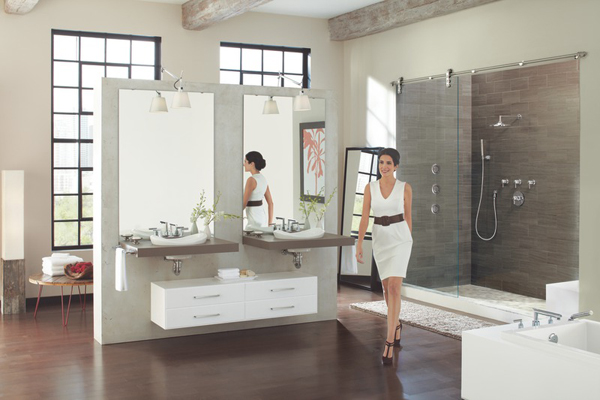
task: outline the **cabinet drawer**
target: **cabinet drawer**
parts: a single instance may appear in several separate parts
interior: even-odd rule
[[[311,277],[294,278],[268,281],[248,282],[246,286],[246,291],[245,300],[250,301],[304,296],[317,295],[317,276],[309,276]]]
[[[294,297],[275,299],[262,300],[246,302],[246,311],[245,316],[246,320],[251,320],[272,318],[317,313],[318,309],[317,295],[311,295],[313,296]]]
[[[220,285],[201,286],[175,289],[167,289],[165,292],[165,306],[166,310],[183,307],[191,307],[208,305],[240,302],[244,301],[244,284],[222,284]]]
[[[224,304],[196,307],[174,309],[166,310],[164,326],[156,321],[153,321],[165,329],[170,329],[219,324],[240,321],[244,319],[244,303],[232,303],[228,304]]]

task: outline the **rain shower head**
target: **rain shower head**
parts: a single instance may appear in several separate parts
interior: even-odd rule
[[[488,126],[496,128],[501,127],[509,127],[516,121],[522,119],[522,115],[520,114],[515,115],[517,116],[505,115],[500,115],[499,117],[499,121],[496,123]],[[509,123],[503,121],[503,118],[510,120],[512,121]]]

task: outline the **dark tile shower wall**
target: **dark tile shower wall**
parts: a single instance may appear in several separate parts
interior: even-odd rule
[[[405,282],[427,288],[456,286],[458,276],[461,284],[470,284],[471,254],[471,224],[470,220],[471,180],[471,79],[455,78],[451,89],[446,88],[443,80],[404,85],[403,92],[397,98],[397,145],[401,155],[399,179],[409,182],[413,189],[413,249]],[[435,162],[442,168],[438,175],[432,174],[431,167]],[[441,211],[435,215],[430,211],[433,203],[439,204]],[[442,191],[436,195],[432,193],[432,184],[438,184]]]
[[[472,110],[473,114],[472,155],[472,220],[474,224],[479,199],[481,176],[480,138],[484,139],[485,153],[491,155],[491,160],[486,162],[484,192],[479,221],[479,231],[485,237],[490,237],[494,228],[492,197],[493,190],[497,190],[498,233],[491,242],[481,241],[472,230],[472,284],[539,298],[545,298],[545,284],[578,279],[580,126],[579,115],[579,67],[578,60],[472,76]],[[522,114],[522,119],[507,128],[491,128],[500,115]],[[522,207],[516,207],[511,203],[514,190],[522,191],[526,199]],[[509,179],[511,184],[501,189],[501,179]],[[523,183],[517,190],[514,186],[514,179],[521,179]],[[537,184],[529,190],[527,182],[532,178]]]

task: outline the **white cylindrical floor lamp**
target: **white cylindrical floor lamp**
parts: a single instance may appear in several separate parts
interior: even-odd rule
[[[24,170],[3,170],[1,187],[2,207],[1,256],[2,260],[2,273],[0,277],[1,297],[1,308],[2,314],[16,314],[25,312],[25,274],[24,251]]]

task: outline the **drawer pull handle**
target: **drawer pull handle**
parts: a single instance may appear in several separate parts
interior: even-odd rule
[[[293,290],[296,288],[291,287],[293,288],[285,288],[271,289],[271,292],[277,292]]]
[[[202,318],[216,317],[220,316],[220,313],[216,313],[218,314],[202,315],[196,315],[193,317],[197,319]]]
[[[198,299],[213,298],[220,297],[220,294],[216,294],[214,295],[198,296],[194,296],[194,299]]]
[[[282,309],[291,309],[296,307],[292,305],[292,306],[273,307],[271,307],[271,309],[272,311]]]

